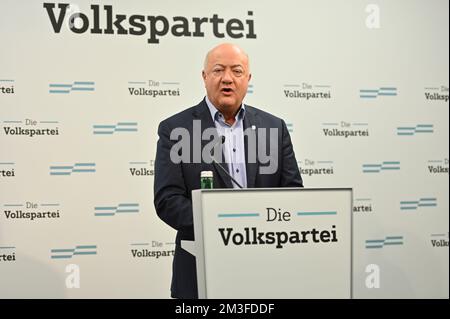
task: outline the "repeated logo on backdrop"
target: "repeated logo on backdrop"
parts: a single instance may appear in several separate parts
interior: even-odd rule
[[[431,234],[431,239],[430,239],[432,247],[437,248],[448,248],[449,246],[449,233],[447,232],[448,233],[443,233]]]
[[[6,95],[10,94],[14,94],[14,86],[15,80],[9,79],[0,79],[0,94],[4,94]]]
[[[16,137],[20,136],[32,138],[35,138],[47,136],[55,136],[60,135],[59,126],[59,121],[51,120],[19,119],[8,119],[2,121],[2,131],[4,135],[11,137]]]
[[[10,246],[0,246],[0,262],[15,262],[16,260],[16,247]]]
[[[13,162],[0,162],[0,178],[8,178],[15,177],[15,163]]]
[[[129,164],[128,169],[131,176],[136,177],[140,177],[153,176],[154,174],[154,160],[149,160],[151,161],[133,161],[129,162]]]
[[[373,239],[369,239],[365,241],[365,248],[368,249],[386,249],[404,244],[404,237],[400,235],[391,235],[383,238]]]
[[[312,84],[304,82],[300,84],[283,84],[283,93],[285,98],[292,99],[299,99],[307,101],[312,100],[324,100],[331,99],[331,92],[332,86],[325,84]]]
[[[384,161],[380,163],[376,163],[364,164],[362,165],[363,173],[386,173],[388,172],[400,170],[400,161]]]
[[[94,91],[95,89],[95,82],[91,81],[75,81],[71,83],[50,83],[49,86],[49,93],[52,94],[66,94],[82,92],[87,92]]]
[[[143,243],[131,243],[130,246],[131,256],[134,258],[151,258],[158,259],[162,257],[173,257],[175,252],[174,247],[174,243],[164,243],[156,240],[152,240],[150,244],[149,242]]]
[[[379,87],[374,88],[370,88],[360,89],[360,98],[363,99],[377,99],[381,98],[397,96],[397,88],[395,87]]]
[[[342,137],[346,138],[359,137],[369,137],[369,124],[361,122],[353,122],[341,121],[339,122],[326,123],[322,123],[322,129],[324,136],[331,137]]]
[[[136,122],[117,122],[119,123],[103,124],[94,124],[93,127],[93,134],[96,135],[106,135],[119,134],[123,132],[137,132],[138,130],[138,123]]]
[[[424,90],[424,95],[426,100],[432,102],[442,102],[447,103],[449,100],[449,90],[448,86],[442,85],[440,86],[433,86],[425,87]]]
[[[181,83],[176,81],[158,81],[154,80],[142,81],[138,81],[128,81],[128,91],[130,95],[135,96],[147,96],[152,98],[163,97],[180,97],[180,87]]]
[[[35,222],[44,220],[55,219],[60,219],[62,215],[59,203],[39,203],[28,202],[24,203],[6,203],[2,205],[4,220],[8,221],[17,222],[24,221]]]
[[[74,259],[79,257],[80,256],[86,256],[97,255],[97,245],[76,245],[75,247],[71,247],[57,248],[51,249],[51,259]]]
[[[97,206],[94,208],[95,214],[93,215],[100,217],[111,217],[120,215],[125,214],[138,214],[139,212],[139,204],[137,203],[120,203],[116,205]]]
[[[298,165],[300,169],[300,173],[304,176],[312,176],[333,175],[334,173],[334,161],[332,160],[327,160],[305,159],[302,161],[298,161]]]
[[[413,125],[407,126],[397,127],[397,135],[402,136],[409,136],[420,135],[426,133],[433,133],[434,131],[434,125],[432,124],[416,124],[418,125]]]
[[[428,170],[429,173],[433,175],[448,174],[449,172],[449,162],[448,158],[444,158],[446,159],[431,159],[427,161],[426,166]]]
[[[405,211],[428,211],[432,207],[437,207],[437,198],[433,197],[421,197],[423,198],[415,199],[411,199],[400,201],[400,210]]]
[[[94,163],[85,163],[79,162],[79,163],[59,165],[53,165],[49,167],[50,169],[50,175],[54,176],[71,175],[75,175],[89,173],[95,173],[96,171],[96,164]]]
[[[372,203],[373,202],[371,198],[356,198],[354,199],[353,208],[353,212],[362,213],[371,213],[374,211]]]

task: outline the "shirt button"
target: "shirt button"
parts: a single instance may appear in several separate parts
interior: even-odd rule
[[[239,173],[239,169],[237,169],[236,172]]]
[[[236,150],[237,149],[233,148],[233,152],[236,152]]]

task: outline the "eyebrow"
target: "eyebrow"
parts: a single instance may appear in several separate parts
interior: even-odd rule
[[[234,68],[239,67],[243,68],[243,65],[239,64],[234,64],[236,65],[232,65],[231,68]],[[221,67],[226,67],[225,65],[221,64],[216,64],[212,66],[214,67],[218,66]]]

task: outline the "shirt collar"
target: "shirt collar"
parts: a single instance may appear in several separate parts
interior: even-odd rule
[[[212,103],[208,98],[208,96],[206,96],[205,99],[206,102],[213,120],[214,121],[218,120],[218,117],[220,113],[219,111]],[[245,118],[244,117],[246,112],[244,103],[242,103],[237,115],[237,120]]]

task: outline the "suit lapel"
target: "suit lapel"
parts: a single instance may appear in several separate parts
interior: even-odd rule
[[[211,114],[205,100],[204,100],[194,109],[193,114],[194,118],[201,119],[202,134],[205,129],[210,128],[215,128],[215,125],[211,116]],[[203,170],[214,170],[214,176],[218,176],[220,178],[214,178],[214,188],[233,188],[230,178],[219,168],[217,164],[213,163],[209,164],[203,163],[202,159],[202,164]],[[202,138],[201,144],[203,149],[211,140],[203,140]],[[222,151],[222,163],[225,163],[224,155]],[[222,164],[223,168],[227,168],[227,166]],[[215,136],[218,137],[218,135]]]
[[[244,143],[246,164],[247,186],[249,188],[254,188],[256,184],[256,178],[258,166],[257,153],[253,157],[256,159],[256,163],[249,163],[249,156],[248,152],[249,152],[248,138],[246,134],[244,137]],[[246,110],[244,120],[244,133],[248,127],[249,130],[253,130],[256,137],[255,141],[255,145],[250,145],[256,147],[251,152],[257,152],[257,141],[258,143],[257,129],[260,123],[258,118],[251,107],[246,106]]]

